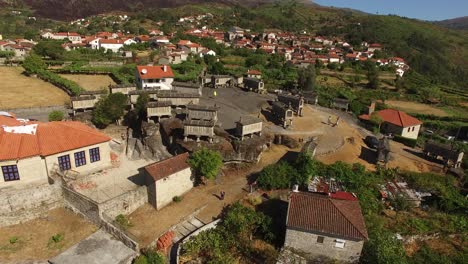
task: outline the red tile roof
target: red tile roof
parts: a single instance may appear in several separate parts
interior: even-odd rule
[[[256,70],[248,70],[247,74],[254,75],[261,75],[262,73],[260,71]]]
[[[170,78],[174,78],[174,74],[170,66],[166,65],[159,65],[157,66],[137,66],[137,70],[139,75],[141,79],[153,79]],[[166,67],[166,71],[164,71],[164,67]]]
[[[164,178],[191,167],[187,162],[189,157],[189,153],[187,152],[152,164],[145,167],[146,172],[156,181]]]
[[[287,227],[314,232],[319,232],[349,239],[364,240],[368,240],[368,235],[358,200],[354,200],[338,199],[334,199],[326,195],[315,194],[311,193],[300,192],[291,194],[288,210]]]
[[[12,117],[0,116],[0,156],[0,160],[13,160],[36,156],[47,156],[67,151],[97,144],[109,141],[111,138],[88,126],[79,122],[65,121],[44,123],[27,121],[23,122],[19,121]],[[6,132],[1,126],[15,126],[32,125],[37,124],[36,134],[23,134]]]
[[[421,121],[401,111],[393,109],[387,109],[379,111],[377,113],[384,121],[385,122],[393,124],[400,127],[408,127],[412,126],[421,125],[422,123]],[[365,120],[369,120],[370,116],[366,114],[367,115],[363,115],[359,116],[359,118]]]

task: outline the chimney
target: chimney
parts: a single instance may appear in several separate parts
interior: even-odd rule
[[[166,72],[167,72],[167,66],[165,65],[163,65],[163,71]]]
[[[298,193],[299,191],[299,185],[295,184],[294,186],[293,184],[293,188],[292,192]]]
[[[370,116],[375,110],[376,102],[374,101],[373,100],[368,108],[368,115]]]

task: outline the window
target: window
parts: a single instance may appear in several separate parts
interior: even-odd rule
[[[345,240],[337,239],[335,241],[335,247],[338,248],[344,248],[345,244]]]
[[[70,158],[69,155],[66,155],[58,157],[59,167],[61,171],[70,170],[71,168]]]
[[[416,130],[415,129],[415,127],[412,127],[412,131]]]
[[[4,179],[6,181],[11,181],[20,180],[19,175],[17,167],[17,165],[10,165],[6,166],[2,166],[2,170]]]
[[[74,153],[75,162],[75,166],[78,167],[85,165],[86,165],[86,162],[85,151],[82,151]]]
[[[95,162],[100,161],[100,152],[99,147],[95,147],[97,148],[93,148],[89,150],[89,154],[91,163]]]
[[[410,132],[411,128],[410,126],[408,129],[408,132]]]
[[[317,243],[324,243],[324,237],[322,236],[318,236],[317,239]]]

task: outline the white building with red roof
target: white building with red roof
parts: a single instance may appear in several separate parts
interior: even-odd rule
[[[174,80],[174,74],[171,67],[167,65],[159,65],[157,66],[137,66],[135,75],[136,77],[136,82],[137,86],[141,89],[153,89],[168,90],[172,90],[172,83]]]
[[[393,109],[384,109],[386,110],[376,111],[377,115],[383,120],[383,124],[381,126],[381,130],[386,133],[396,134],[406,138],[417,139],[422,123],[421,121],[416,118],[409,115],[401,111]],[[367,121],[371,119],[369,114],[365,114],[358,117],[362,120]]]
[[[0,165],[2,177],[0,181],[0,188],[5,186],[16,185],[20,183],[47,182],[49,178],[70,173],[75,174],[87,174],[102,170],[111,166],[110,149],[109,142],[111,138],[88,126],[79,122],[66,121],[42,123],[16,118],[12,113],[0,112]]]

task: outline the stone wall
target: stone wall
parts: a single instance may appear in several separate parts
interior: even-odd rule
[[[139,245],[136,241],[136,238],[134,238],[129,234],[120,228],[115,225],[114,225],[113,221],[111,217],[104,214],[103,215],[101,222],[101,226],[105,231],[113,236],[130,248],[137,252],[139,252]]]
[[[58,184],[50,185],[47,183],[23,189],[12,188],[8,189],[3,188],[0,192],[0,217],[0,227],[17,224],[40,217],[41,216],[46,215],[49,210],[63,206],[63,198],[61,189]]]
[[[286,232],[285,243],[285,247],[289,247],[315,257],[324,256],[346,262],[350,262],[354,263],[358,261],[360,257],[364,241],[354,241],[336,237],[332,237],[324,234],[317,234],[288,228]],[[336,239],[340,239],[345,240],[344,248],[339,248],[335,247]],[[317,237],[322,235],[324,239],[323,243],[317,243]]]
[[[156,204],[151,204],[158,210],[171,203],[175,196],[181,196],[194,187],[191,169],[188,168],[173,174],[168,177],[159,180],[155,182],[155,186]],[[152,200],[151,198],[147,200]]]
[[[100,217],[99,208],[98,204],[92,200],[68,188],[63,186],[63,194],[65,201],[65,206],[71,209],[75,212],[81,214],[95,224],[99,225],[101,221]]]
[[[101,215],[105,214],[111,218],[114,219],[117,215],[122,214],[126,215],[130,214],[138,208],[143,205],[148,201],[148,195],[146,186],[142,186],[134,190],[127,192],[100,204],[99,203],[99,208]]]

